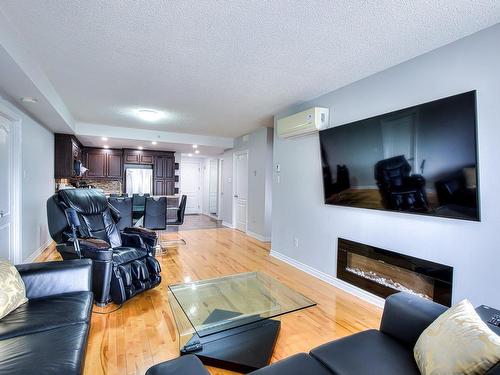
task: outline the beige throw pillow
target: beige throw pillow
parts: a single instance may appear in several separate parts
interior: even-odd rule
[[[24,282],[16,268],[8,261],[0,257],[0,319],[8,314],[27,301]]]
[[[463,300],[438,317],[420,336],[414,348],[414,357],[422,375],[483,374],[500,360],[500,337],[487,327],[486,323],[482,321],[469,301]]]

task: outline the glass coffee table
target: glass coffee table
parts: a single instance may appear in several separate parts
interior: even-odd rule
[[[286,286],[266,274],[258,272],[250,272],[206,280],[179,284],[169,285],[168,298],[177,326],[179,337],[180,354],[195,354],[207,365],[218,367],[240,372],[249,372],[265,366],[269,363],[280,328],[279,316],[316,305],[313,301]]]

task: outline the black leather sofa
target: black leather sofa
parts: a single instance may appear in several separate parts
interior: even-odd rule
[[[65,260],[79,258],[74,242],[71,237],[72,230],[67,219],[67,210],[74,210],[80,222],[77,233],[81,256],[92,260],[93,268],[93,289],[96,303],[102,307],[110,301],[120,304],[139,293],[159,285],[161,281],[161,266],[154,256],[157,242],[156,232],[143,228],[129,227],[120,232],[116,224],[120,219],[120,213],[108,201],[105,195],[100,190],[83,188],[63,190],[49,198],[47,202],[47,213],[50,234],[56,243],[57,250]]]
[[[70,261],[27,264],[17,266],[26,287],[28,302],[24,304],[0,320],[0,375],[25,375],[29,374],[46,375],[63,375],[80,374],[82,370],[90,322],[93,297],[91,290],[92,268],[90,260],[74,260]]]
[[[403,375],[419,375],[420,373],[413,357],[413,348],[420,334],[440,315],[448,308],[431,301],[405,293],[397,293],[386,299],[380,330],[368,330],[337,340],[325,344],[311,350],[308,354],[304,353],[297,354],[251,373],[253,375]],[[207,371],[195,356],[177,359],[154,366],[148,370],[147,375],[171,375],[175,374],[206,375]],[[489,375],[500,375],[500,363],[485,373]]]

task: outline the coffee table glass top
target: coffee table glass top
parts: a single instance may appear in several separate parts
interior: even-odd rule
[[[198,335],[202,337],[261,320],[275,317],[315,305],[315,302],[286,286],[277,280],[263,273],[257,272],[250,272],[218,278],[179,284],[169,285],[170,296],[176,300],[171,302],[174,315],[184,314]],[[175,316],[177,322],[179,317]]]

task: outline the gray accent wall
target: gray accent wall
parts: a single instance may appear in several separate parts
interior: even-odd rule
[[[290,140],[274,138],[274,164],[280,164],[280,183],[275,172],[273,179],[272,250],[308,267],[335,278],[336,273],[337,239],[341,237],[421,258],[449,265],[454,267],[453,301],[457,302],[466,297],[475,305],[486,304],[499,307],[497,286],[500,216],[500,172],[500,49],[497,44],[500,39],[500,24],[322,96],[288,108],[275,116],[275,120],[314,106],[329,107],[331,126],[336,126],[471,90],[477,90],[478,143],[481,222],[474,222],[328,205],[323,204],[322,176],[318,134]]]

